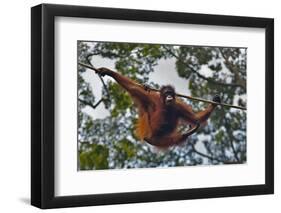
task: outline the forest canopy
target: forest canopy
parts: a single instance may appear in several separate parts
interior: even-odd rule
[[[94,71],[78,65],[78,170],[162,167],[201,165],[232,164],[246,163],[246,111],[242,110],[222,107],[216,109],[204,127],[187,139],[187,142],[180,146],[176,146],[164,151],[158,150],[148,144],[137,139],[134,131],[137,118],[136,109],[130,97],[116,82],[109,78],[103,79],[96,77],[94,82],[90,76],[96,75]],[[177,76],[187,95],[208,99],[218,93],[224,103],[246,107],[246,77],[247,49],[231,47],[209,47],[149,44],[100,42],[90,42],[78,41],[78,62],[96,66],[95,62],[99,61],[104,67],[111,66],[110,68],[142,84],[148,85],[154,88],[160,88],[159,80],[163,74],[160,68],[169,69],[166,73]],[[206,107],[206,103],[188,100],[184,101],[191,105],[196,112]],[[177,90],[178,82],[170,82]],[[174,66],[163,66],[166,62]]]

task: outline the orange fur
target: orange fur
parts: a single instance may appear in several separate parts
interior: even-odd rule
[[[103,76],[104,75],[110,76],[130,94],[139,111],[139,118],[137,123],[135,133],[138,138],[145,141],[150,144],[155,146],[164,148],[179,144],[183,142],[192,134],[197,131],[198,127],[207,120],[217,105],[211,104],[204,110],[198,113],[194,113],[191,106],[183,102],[178,98],[171,103],[169,107],[166,105],[167,91],[174,100],[176,95],[174,89],[171,85],[162,86],[159,93],[149,90],[131,79],[121,75],[117,72],[115,72],[106,68],[99,68],[96,72]],[[183,134],[176,132],[178,125],[180,119],[187,121],[185,122],[192,124],[193,127],[187,132]]]
[[[148,115],[147,113],[142,113],[139,118],[136,125],[136,135],[140,140],[144,140],[145,137],[150,137],[151,135],[151,130],[149,122]]]

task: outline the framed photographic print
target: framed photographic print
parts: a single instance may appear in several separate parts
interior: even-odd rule
[[[43,4],[31,8],[32,65],[31,70],[32,107],[31,172],[31,204],[41,208],[51,208],[189,199],[266,194],[271,194],[274,190],[274,52],[274,20],[269,18],[244,17],[170,12]]]

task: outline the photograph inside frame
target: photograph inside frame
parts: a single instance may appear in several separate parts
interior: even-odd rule
[[[247,95],[246,91],[247,47],[224,47],[206,46],[132,43],[89,41],[77,41],[78,79],[77,103],[78,111],[77,147],[78,161],[78,171],[87,170],[94,170],[144,168],[210,165],[241,164],[246,163],[247,159],[246,140],[246,114]]]

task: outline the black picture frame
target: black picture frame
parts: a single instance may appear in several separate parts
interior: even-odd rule
[[[204,198],[214,198],[219,197],[270,194],[274,193],[274,83],[274,20],[270,18],[264,18],[216,15],[171,12],[138,10],[95,7],[42,4],[31,8],[31,113],[31,204],[43,209],[50,208],[69,207],[127,203],[162,201]],[[104,194],[61,196],[57,197],[54,195],[55,183],[54,159],[55,139],[54,135],[55,129],[55,113],[54,56],[54,19],[59,16],[68,17],[95,18],[115,20],[124,20],[191,24],[245,27],[265,29],[266,35],[265,61],[266,109],[266,120],[265,155],[265,184],[257,185],[235,186],[216,187],[210,188],[185,189],[121,193]]]

